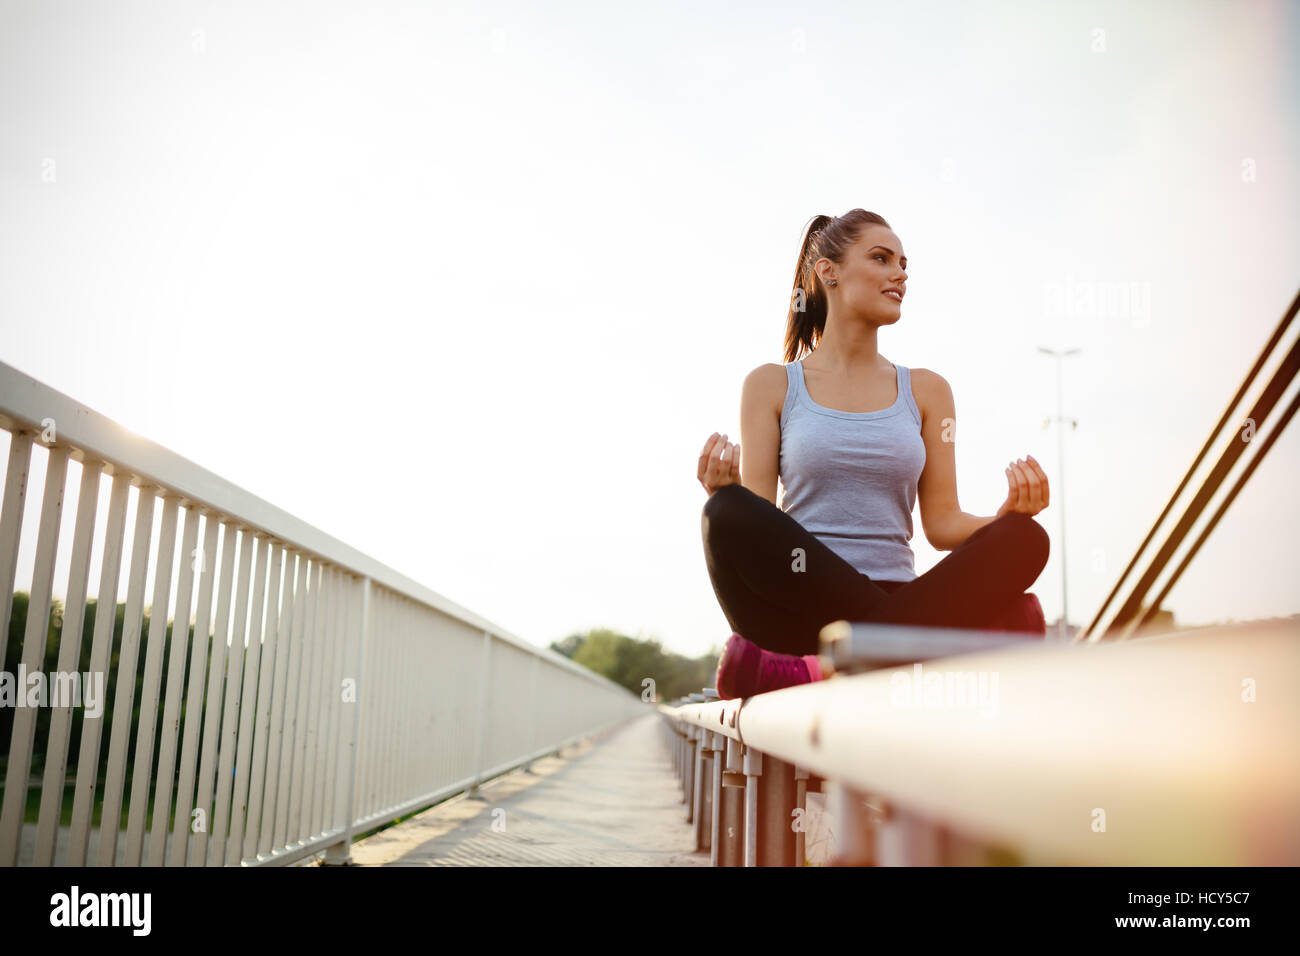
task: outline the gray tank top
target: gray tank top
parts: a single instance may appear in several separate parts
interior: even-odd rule
[[[910,542],[913,533],[912,514],[927,453],[920,433],[921,417],[912,392],[909,368],[895,365],[898,395],[892,406],[874,412],[847,412],[818,405],[808,396],[801,360],[786,365],[787,391],[780,422],[779,474],[784,488],[781,509],[860,572],[875,580],[909,581],[917,578]]]

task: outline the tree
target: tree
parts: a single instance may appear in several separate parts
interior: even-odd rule
[[[646,678],[653,680],[656,694],[660,701],[675,698],[713,684],[719,650],[713,650],[698,658],[689,658],[664,649],[658,640],[636,639],[609,629],[593,629],[584,634],[571,635],[550,645],[552,649],[571,658],[576,663],[601,675],[639,695],[644,691]]]

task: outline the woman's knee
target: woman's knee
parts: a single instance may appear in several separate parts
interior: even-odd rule
[[[725,536],[735,513],[733,488],[741,486],[728,485],[714,491],[706,500],[702,509],[701,526],[703,538],[706,546],[714,545]]]
[[[716,490],[705,502],[702,513],[702,531],[705,548],[718,557],[730,552],[743,554],[750,550],[757,539],[766,536],[770,515],[764,513],[764,508],[771,508],[771,503],[739,484],[730,484]]]
[[[747,491],[741,484],[730,484],[716,490],[707,499],[702,510],[702,524],[706,539],[711,533],[724,532],[743,511],[747,503],[745,499]]]
[[[1036,572],[1040,572],[1047,562],[1050,552],[1050,535],[1032,516],[1022,512],[1009,512],[999,519],[1004,526],[1003,532],[1014,537],[1019,548],[1036,567]]]

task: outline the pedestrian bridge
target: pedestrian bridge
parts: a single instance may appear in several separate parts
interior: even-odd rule
[[[835,678],[738,701],[719,701],[708,689],[673,703],[648,701],[548,650],[535,647],[396,571],[1,362],[0,423],[8,443],[0,516],[1,746],[0,865],[180,866],[341,864],[402,865],[712,865],[1035,863],[1300,864],[1299,617],[1154,635],[1160,604],[1295,413],[1300,355],[1294,324],[1296,299],[1104,604],[1071,644],[1049,644],[1014,634],[833,623],[821,635]],[[21,541],[35,542],[27,606],[14,600]],[[61,547],[69,554],[67,580],[54,580]],[[34,462],[43,466],[40,490],[27,486]],[[65,596],[61,618],[51,616],[57,586]],[[1252,422],[1250,441],[1236,437],[1241,421]]]

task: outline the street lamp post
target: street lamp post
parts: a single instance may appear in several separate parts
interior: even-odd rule
[[[1054,420],[1058,423],[1058,434],[1059,502],[1060,524],[1062,592],[1062,609],[1060,623],[1060,641],[1065,642],[1069,641],[1068,622],[1068,587],[1067,564],[1065,497],[1065,452],[1064,433],[1067,420],[1072,430],[1078,425],[1077,420],[1072,418],[1066,419],[1063,414],[1062,385],[1062,362],[1064,358],[1079,353],[1082,349],[1076,348],[1060,351],[1040,346],[1037,351],[1053,356],[1056,360],[1057,382],[1057,410]],[[1053,418],[1044,420],[1045,428]]]

